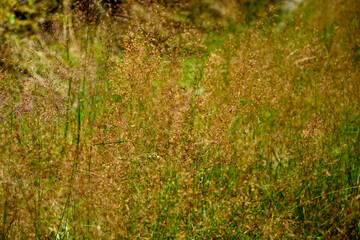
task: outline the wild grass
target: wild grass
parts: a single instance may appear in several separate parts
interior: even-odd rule
[[[0,71],[1,121],[1,150],[0,231],[2,239],[276,239],[318,238],[358,239],[360,235],[360,141],[359,22],[360,5],[351,1],[329,1],[321,0],[302,4],[293,13],[281,13],[273,6],[256,20],[244,15],[245,23],[208,30],[206,24],[194,27],[189,22],[167,26],[166,17],[174,18],[174,12],[156,3],[149,9],[136,4],[132,9],[138,17],[127,25],[105,20],[76,28],[74,42],[64,40],[46,45],[41,41],[26,45],[18,42],[17,64],[10,58],[6,60],[12,67],[5,67]]]

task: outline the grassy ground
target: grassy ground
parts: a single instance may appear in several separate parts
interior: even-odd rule
[[[168,12],[159,6],[149,12],[137,5],[133,8],[139,18],[129,26],[106,22],[77,26],[73,41],[20,39],[10,34],[8,43],[13,50],[0,71],[0,140],[0,183],[0,231],[2,239],[278,239],[318,238],[358,239],[360,235],[360,49],[360,5],[355,1],[335,1],[315,0],[301,5],[292,13],[282,13],[271,7],[249,25],[240,23],[210,31],[188,25],[168,26],[163,18]]]

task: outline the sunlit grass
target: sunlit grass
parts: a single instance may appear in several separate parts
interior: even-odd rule
[[[59,239],[166,239],[223,239],[359,238],[360,124],[360,95],[358,54],[359,34],[359,6],[344,1],[328,4],[323,12],[318,8],[329,1],[316,1],[312,4],[304,4],[281,21],[273,8],[267,11],[268,15],[247,25],[243,24],[210,31],[185,25],[179,28],[162,23],[161,11],[169,11],[155,5],[158,14],[136,6],[140,18],[125,30],[114,23],[90,24],[76,32],[76,42],[65,44],[49,44],[32,56],[28,48],[22,49],[22,62],[0,71],[1,127],[1,225],[0,232],[3,239],[44,238]],[[161,24],[151,24],[143,19],[149,17],[158,18]]]

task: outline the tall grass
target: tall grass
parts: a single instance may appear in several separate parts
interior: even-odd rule
[[[306,2],[293,12],[285,14],[273,5],[257,16],[243,16],[245,22],[225,24],[210,31],[206,22],[199,26],[199,18],[187,22],[164,5],[155,4],[141,5],[133,3],[130,13],[134,14],[131,24],[118,23],[105,18],[84,28],[74,24],[76,43],[64,46],[55,42],[50,43],[34,54],[27,54],[28,48],[24,47],[21,59],[32,60],[17,66],[21,71],[1,70],[1,147],[1,238],[6,239],[135,239],[194,239],[321,238],[358,239],[360,231],[359,183],[360,179],[360,95],[358,54],[359,34],[359,5],[350,1],[322,1]],[[81,16],[73,15],[80,25]]]

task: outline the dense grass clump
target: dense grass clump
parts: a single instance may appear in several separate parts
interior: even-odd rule
[[[291,11],[283,8],[282,1],[233,1],[222,3],[215,1],[156,2],[124,1],[118,3],[111,1],[91,3],[81,7],[78,1],[63,1],[46,19],[49,27],[33,35],[16,29],[23,19],[17,20],[10,5],[0,16],[10,18],[13,29],[8,28],[0,39],[5,45],[0,46],[0,183],[0,235],[2,239],[305,239],[358,239],[360,235],[360,31],[360,4],[356,1],[332,1],[324,0],[304,1]]]

